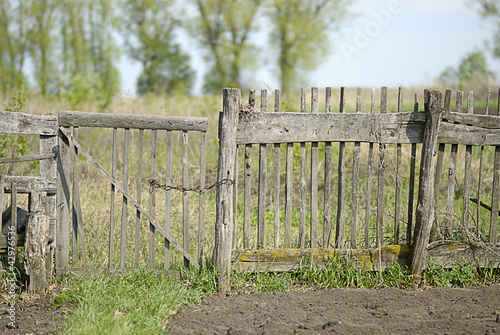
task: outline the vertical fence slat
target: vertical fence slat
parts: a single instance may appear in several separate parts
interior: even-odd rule
[[[324,180],[324,203],[323,236],[323,248],[328,248],[330,243],[331,221],[331,184],[332,162],[332,142],[325,142],[325,157]],[[332,113],[332,88],[327,86],[325,94],[325,113]]]
[[[267,153],[266,144],[259,144],[259,174],[258,197],[258,222],[257,245],[257,249],[264,248],[265,238],[265,223],[266,201],[267,165]],[[261,112],[267,112],[267,90],[261,90]]]
[[[203,266],[204,248],[203,250],[204,234],[204,215],[205,211],[204,198],[204,192],[200,192],[199,197],[199,202],[198,225],[198,261],[200,268]],[[199,181],[200,185],[200,189],[204,189],[205,185],[206,156],[206,132],[201,132],[200,135],[200,179]]]
[[[171,178],[172,156],[172,130],[167,130],[166,135],[166,160],[165,173],[166,177],[165,181],[166,185],[171,185]],[[165,231],[170,235],[171,225],[171,191],[169,190],[165,192]],[[164,243],[164,269],[168,270],[170,266],[170,258],[171,248],[169,240],[165,238]]]
[[[238,201],[239,179],[239,153],[243,146],[237,145],[235,151],[235,156],[234,160],[236,165],[235,166],[235,172],[234,170],[235,175],[233,189],[233,221],[235,225],[234,229],[232,230],[233,238],[233,244],[232,242],[233,249],[236,249],[237,242],[236,240],[237,236],[238,220],[237,221],[238,213]]]
[[[452,144],[451,146],[449,167],[448,172],[447,197],[446,207],[445,214],[445,227],[444,238],[451,238],[451,230],[453,219],[453,214],[455,191],[456,168],[458,149],[458,144]],[[463,93],[459,91],[456,95],[456,103],[455,108],[458,113],[462,113]]]
[[[345,246],[345,142],[339,142],[339,148],[338,171],[338,185],[337,208],[336,237],[335,245],[337,249],[338,248],[343,249]],[[345,87],[341,87],[340,94],[340,100],[339,113],[345,113]]]
[[[78,241],[80,241],[83,262],[85,270],[88,266],[85,239],[83,224],[79,186],[78,159],[78,149],[72,141],[71,145],[72,147],[71,151],[73,172],[72,176],[73,182],[73,194],[72,199],[73,215],[72,219],[73,223],[73,235],[74,233],[73,252],[74,250],[73,256],[74,262],[77,264],[79,260],[77,252],[78,248]],[[73,127],[73,139],[78,142],[78,127]]]
[[[292,217],[292,203],[293,181],[293,143],[287,143],[286,160],[286,169],[285,192],[285,219],[284,242],[284,248],[291,248],[292,233],[291,229]]]
[[[317,248],[318,218],[318,142],[311,142],[311,168],[310,172],[311,188],[310,192],[311,196],[311,209],[310,228],[310,232],[311,248]],[[311,114],[318,114],[318,88],[314,86],[311,90]]]
[[[305,230],[306,208],[306,143],[301,141],[300,146],[300,157],[301,161],[300,176],[300,185],[299,191],[300,195],[299,222],[299,247],[302,248],[305,246]],[[301,89],[301,93],[300,108],[301,113],[306,113],[306,93],[305,89]]]
[[[251,180],[252,176],[251,167],[252,144],[245,144],[244,163],[244,210],[243,233],[243,249],[250,249],[250,219],[252,207],[251,190]]]
[[[395,200],[394,235],[394,244],[397,245],[399,244],[400,228],[400,223],[401,217],[400,219],[401,201],[401,167],[402,151],[402,147],[399,142],[396,146],[396,189]],[[403,88],[399,86],[398,93],[398,113],[402,113],[403,103]]]
[[[70,191],[69,187],[70,183],[70,163],[69,140],[59,129],[58,143],[59,149],[57,163],[57,219],[57,224],[56,228],[57,232],[56,245],[56,273],[59,279],[69,270],[69,244],[70,200]]]
[[[493,174],[492,195],[491,214],[490,219],[489,242],[492,243],[497,243],[499,211],[500,189],[500,146],[495,146],[494,165]],[[500,116],[500,88],[498,93],[498,99],[497,116]]]
[[[463,192],[464,203],[463,212],[463,235],[464,239],[468,238],[467,233],[468,233],[470,216],[470,194],[472,174],[472,146],[467,144],[465,154],[465,170]],[[474,100],[472,91],[469,91],[467,101],[467,113],[472,115],[473,111],[473,104]]]
[[[144,129],[139,129],[139,142],[138,144],[139,148],[137,163],[137,167],[138,169],[136,182],[137,194],[137,202],[141,205],[142,193],[142,170],[143,160],[144,138]],[[134,239],[134,263],[136,268],[139,267],[139,261],[140,239],[141,212],[137,208],[136,213],[135,238]]]
[[[14,245],[13,249],[14,255],[12,256],[14,264],[17,256],[17,246],[18,242],[17,225],[17,185],[13,182],[12,181],[11,188],[11,214],[8,231],[11,232],[16,232],[14,241]],[[9,262],[11,261],[10,256],[9,254]],[[11,246],[10,242],[8,246]]]
[[[386,167],[385,164],[386,144],[379,142],[379,157],[378,180],[378,185],[377,208],[377,248],[380,248],[383,244],[384,236],[383,225],[384,221],[385,189],[385,171]],[[387,113],[387,87],[381,87],[381,92],[380,113]]]
[[[352,192],[352,210],[351,233],[351,242],[350,248],[357,248],[357,231],[358,211],[359,189],[360,160],[360,153],[361,155],[360,146],[360,142],[354,142],[353,161],[353,169]],[[361,113],[362,109],[362,94],[363,92],[361,87],[357,87],[356,92],[356,113]]]
[[[115,186],[111,183],[110,207],[110,223],[109,242],[108,263],[108,267],[110,270],[113,266],[114,241],[114,214],[115,190]],[[116,180],[117,146],[117,128],[113,128],[113,136],[112,159],[112,178]]]
[[[278,249],[279,245],[280,216],[280,144],[276,143],[274,146],[274,194],[273,198],[274,206],[274,248]],[[280,90],[275,90],[274,112],[280,112]]]
[[[188,131],[182,131],[182,148],[183,156],[182,163],[182,183],[184,188],[190,188],[189,175],[189,166],[188,155],[189,151],[188,144]],[[185,191],[183,193],[183,247],[186,252],[190,253],[189,228],[189,192]],[[184,258],[184,266],[189,269],[189,260],[186,258]]]
[[[416,161],[416,151],[417,147],[416,143],[412,143],[411,148],[410,168],[409,185],[409,191],[407,216],[408,218],[407,220],[406,241],[407,244],[411,244],[412,238],[413,221],[414,213],[414,197],[415,183]],[[418,96],[419,95],[415,94],[414,101],[414,111],[417,112],[419,107]]]
[[[369,248],[370,243],[369,240],[369,231],[371,208],[372,177],[373,163],[373,151],[374,145],[371,141],[369,144],[368,160],[367,181],[366,193],[365,206],[366,208],[364,224],[365,225],[364,234],[364,242],[365,248]],[[374,113],[375,103],[375,90],[376,89],[372,88],[371,93],[371,104],[370,113]]]
[[[156,177],[156,167],[157,145],[157,131],[152,129],[151,134],[151,157],[150,178],[155,179]],[[154,260],[155,238],[155,229],[154,225],[150,223],[149,226],[149,242],[148,265],[152,269],[154,266]],[[156,209],[156,188],[151,185],[150,191],[149,206],[150,204],[149,212],[150,216],[154,219],[156,219],[155,215]]]
[[[5,180],[4,175],[0,175],[0,227],[3,227],[3,221],[1,213],[3,213],[4,209],[4,194]]]
[[[122,204],[121,228],[120,261],[120,268],[125,268],[126,260],[126,251],[127,225],[127,221],[128,213],[127,206],[128,202],[127,198],[123,195]],[[126,192],[128,188],[128,176],[129,164],[128,160],[129,150],[129,144],[130,130],[127,128],[125,128],[124,137],[123,163],[123,187]]]

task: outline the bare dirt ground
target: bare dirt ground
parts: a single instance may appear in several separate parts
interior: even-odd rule
[[[377,290],[343,289],[310,291],[301,293],[265,293],[242,295],[231,297],[208,297],[205,304],[183,308],[167,322],[172,334],[336,334],[500,334],[500,285],[475,289],[439,288],[424,290],[405,290],[390,288]]]

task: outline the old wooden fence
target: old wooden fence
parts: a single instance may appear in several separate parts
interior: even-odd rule
[[[266,90],[261,92],[260,107],[256,106],[255,91],[250,91],[248,104],[241,102],[239,89],[225,89],[219,121],[220,146],[218,178],[240,179],[238,174],[243,171],[243,185],[225,186],[218,189],[217,204],[215,262],[221,272],[229,273],[231,266],[238,269],[287,271],[296,268],[304,261],[312,260],[321,265],[337,255],[343,255],[369,269],[380,270],[397,262],[409,265],[419,274],[428,258],[427,251],[448,266],[457,260],[468,258],[484,265],[499,258],[498,248],[473,242],[497,243],[498,232],[500,117],[473,114],[472,91],[468,96],[465,114],[462,105],[463,93],[457,92],[455,110],[451,110],[451,90],[443,96],[438,92],[425,92],[424,112],[420,111],[417,98],[411,100],[414,107],[409,111],[403,111],[403,96],[400,88],[397,100],[397,111],[389,113],[387,91],[383,86],[380,92],[380,105],[375,109],[375,93],[371,91],[371,106],[368,113],[362,113],[362,90],[357,88],[354,112],[347,113],[345,90],[341,87],[338,114],[332,111],[332,88],[327,88],[323,111],[319,111],[319,90],[312,87],[310,113],[306,113],[306,92],[302,90],[299,113],[281,112],[278,90],[274,99],[274,112],[268,113]],[[471,200],[484,205],[481,199],[471,197],[472,147],[480,147],[482,160],[484,146],[494,146],[494,167],[487,175],[479,168],[479,195],[489,179],[488,191],[491,202],[490,223],[486,239],[479,236],[479,229],[470,224],[472,216],[469,205]],[[436,242],[428,246],[428,240],[435,241],[437,232],[444,241],[458,231],[469,245]],[[461,192],[462,217],[457,220],[453,217],[457,191]],[[443,187],[445,149],[451,150],[446,159],[449,164],[447,185]],[[457,163],[463,164],[464,181],[457,187]],[[457,162],[458,146],[465,146],[464,162]],[[268,151],[272,151],[273,173],[268,173]],[[387,179],[392,180],[390,202],[387,193]],[[410,244],[413,240],[413,263],[410,263]],[[334,151],[337,155],[336,174],[332,156]],[[418,144],[422,144],[419,165],[417,150]],[[257,218],[253,217],[255,201],[257,204]],[[241,194],[244,208],[237,206]],[[392,213],[391,224],[387,219],[387,213]],[[253,153],[253,147],[258,147],[258,153]]]

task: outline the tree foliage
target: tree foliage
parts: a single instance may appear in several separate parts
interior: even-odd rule
[[[141,1],[127,0],[125,4],[123,27],[126,39],[126,51],[131,58],[141,63],[143,68],[137,82],[137,92],[142,95],[148,92],[157,93],[161,92],[171,94],[177,91],[189,91],[193,83],[194,73],[189,66],[189,56],[181,50],[179,45],[175,40],[175,32],[179,24],[171,0],[145,0]]]
[[[492,51],[495,57],[500,57],[500,0],[469,0],[472,6],[476,8],[482,17],[491,19],[495,22],[497,27],[493,37]]]

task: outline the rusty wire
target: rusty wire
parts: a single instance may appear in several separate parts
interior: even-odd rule
[[[189,187],[175,186],[163,184],[161,184],[155,179],[148,179],[148,183],[152,186],[158,189],[162,189],[165,191],[176,190],[182,192],[190,192],[203,193],[215,187],[217,187],[224,184],[234,185],[235,183],[234,181],[228,178],[227,178],[210,185],[206,186],[201,188],[202,187]]]

